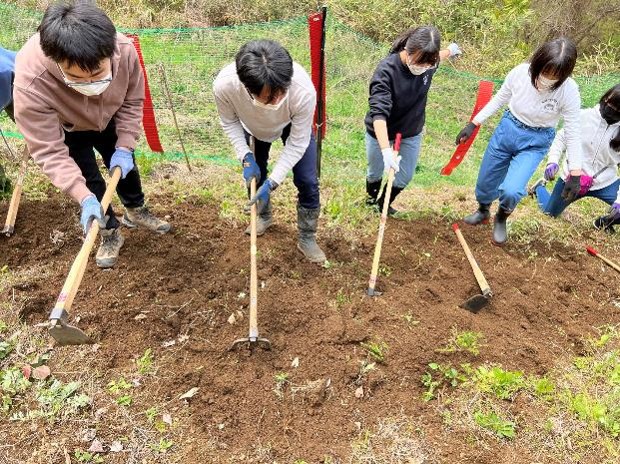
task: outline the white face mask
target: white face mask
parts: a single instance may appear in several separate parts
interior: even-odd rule
[[[286,100],[288,96],[288,92],[275,104],[266,104],[259,101],[253,96],[252,97],[252,102],[255,107],[269,110],[276,111],[280,109]]]
[[[541,75],[540,74],[537,80],[537,89],[540,91],[547,91],[551,89],[558,81],[557,79],[549,79]]]
[[[429,67],[408,64],[408,67],[410,71],[413,75],[420,75],[430,69]]]
[[[67,86],[80,93],[88,97],[101,95],[109,86],[112,80],[112,74],[111,72],[105,77],[103,79],[92,82],[75,82],[68,79],[65,75],[59,65],[58,67],[63,77],[64,82]]]

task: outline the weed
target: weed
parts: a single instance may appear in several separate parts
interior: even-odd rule
[[[77,394],[80,384],[76,382],[63,383],[59,380],[55,379],[47,386],[40,388],[37,395],[37,400],[41,406],[41,415],[48,417],[54,417],[66,408],[65,413],[72,413],[91,404],[91,400],[86,394]]]
[[[131,395],[124,395],[117,398],[116,402],[119,406],[123,406],[128,407],[132,404],[133,399]]]
[[[121,392],[122,390],[126,390],[132,388],[132,385],[127,382],[123,377],[122,377],[115,381],[110,381],[107,386],[109,392],[113,394],[117,394]]]
[[[388,349],[389,349],[388,344],[382,341],[378,341],[380,342],[361,343],[361,347],[365,349],[370,357],[377,362],[382,364],[385,363]]]
[[[410,313],[403,315],[403,319],[406,321],[408,328],[412,328],[420,324],[420,321],[415,319],[413,315]]]
[[[153,358],[152,349],[148,347],[142,357],[138,358],[136,362],[138,367],[138,372],[142,375],[147,375],[154,372],[153,363]]]
[[[422,376],[421,380],[423,385],[427,388],[423,395],[423,401],[429,401],[435,398],[437,389],[444,386],[456,387],[461,383],[466,381],[471,369],[468,364],[461,365],[462,372],[460,372],[455,368],[449,365],[447,367],[437,363],[429,363],[428,365],[430,372],[428,371]]]
[[[75,450],[74,455],[75,459],[80,463],[88,463],[99,464],[104,462],[103,457],[95,453],[91,453],[86,451]]]
[[[489,368],[484,366],[479,366],[476,370],[474,375],[477,387],[481,391],[487,393],[493,393],[498,399],[512,399],[517,392],[525,386],[525,380],[522,372],[516,371],[507,371],[497,366]]]
[[[478,332],[467,331],[459,332],[455,329],[453,329],[453,334],[446,347],[445,347],[437,351],[442,352],[460,352],[465,351],[477,356],[480,354],[480,343],[484,338],[482,334]]]
[[[14,348],[14,344],[10,342],[6,341],[0,341],[0,360],[4,359],[12,352]]]
[[[159,442],[155,444],[150,444],[149,447],[152,450],[157,453],[164,453],[173,446],[173,442],[172,441],[165,438],[161,438]]]
[[[273,391],[277,396],[281,398],[283,396],[283,392],[285,387],[289,382],[290,374],[286,372],[281,372],[274,375],[275,385]]]
[[[503,419],[494,412],[486,413],[486,414],[480,411],[476,411],[473,415],[474,420],[479,426],[492,432],[501,438],[513,439],[515,436],[515,429],[516,425],[514,422],[508,421]]]
[[[158,409],[156,407],[152,407],[145,411],[145,414],[149,423],[153,423],[158,415],[159,413]]]

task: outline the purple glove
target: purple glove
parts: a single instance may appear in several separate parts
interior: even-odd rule
[[[550,181],[554,179],[559,169],[559,165],[556,163],[550,162],[552,163],[548,163],[544,172],[544,176],[545,180]]]
[[[586,194],[590,189],[592,186],[594,180],[593,177],[588,176],[586,175],[582,175],[580,179],[580,190],[579,195],[582,196]]]
[[[611,210],[609,216],[613,217],[615,219],[613,220],[620,218],[620,202],[616,202],[612,205]]]

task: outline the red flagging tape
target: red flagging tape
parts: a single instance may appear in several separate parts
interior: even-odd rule
[[[326,74],[325,70],[326,66],[324,61],[322,71],[321,68],[321,51],[323,28],[323,16],[321,12],[310,15],[308,18],[308,23],[310,39],[310,43],[312,78],[317,94],[317,99],[323,103],[322,120],[318,122],[318,113],[315,108],[314,123],[314,131],[316,134],[317,125],[321,126],[323,138],[325,136],[326,128],[326,112],[325,108],[326,96]],[[322,89],[320,89],[321,76],[322,74]]]
[[[163,153],[164,151],[160,141],[150,89],[148,82],[148,78],[138,36],[134,34],[126,34],[132,41],[138,55],[145,82],[145,98],[143,112],[143,125],[148,145],[153,152]]]
[[[393,151],[398,152],[400,151],[400,147],[402,139],[402,135],[400,132],[396,134],[395,143],[394,141]]]
[[[463,160],[470,147],[473,143],[479,131],[479,127],[477,127],[467,141],[458,145],[449,162],[445,165],[441,171],[441,175],[447,176],[451,174],[454,168],[456,168]],[[479,84],[478,92],[476,102],[470,120],[471,121],[486,104],[491,100],[494,84],[490,81],[481,80]]]

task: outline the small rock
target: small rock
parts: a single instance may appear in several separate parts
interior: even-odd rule
[[[359,399],[362,398],[363,398],[364,394],[363,386],[359,386],[355,391],[355,397]]]

